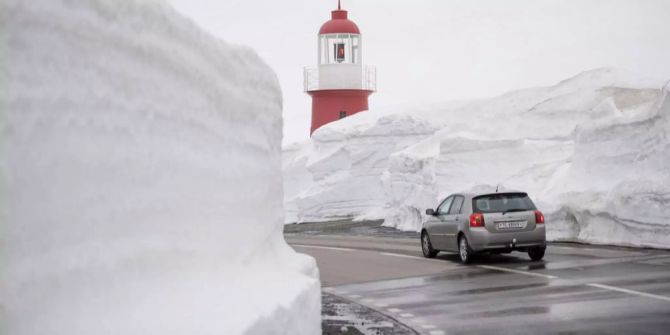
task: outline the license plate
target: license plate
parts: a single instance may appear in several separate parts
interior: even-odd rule
[[[525,228],[527,223],[526,221],[510,221],[506,222],[501,222],[497,223],[497,229],[516,229]]]

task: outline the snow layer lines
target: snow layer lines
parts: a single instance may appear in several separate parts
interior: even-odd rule
[[[0,333],[16,335],[31,334],[311,334],[320,333],[320,284],[314,259],[294,252],[282,238],[281,95],[276,76],[253,51],[214,39],[158,1],[35,1],[1,0],[0,5],[0,50],[3,65],[0,71],[0,227]]]
[[[670,171],[667,167],[670,160],[669,118],[670,104],[663,81],[646,79],[622,70],[603,68],[585,72],[552,86],[514,91],[495,98],[456,104],[442,108],[410,110],[392,113],[367,112],[364,118],[351,117],[326,126],[315,133],[312,142],[293,146],[290,152],[300,152],[299,160],[290,155],[284,156],[284,172],[288,183],[300,179],[301,185],[292,184],[292,196],[285,201],[294,209],[289,222],[328,220],[332,218],[359,218],[384,219],[386,225],[405,230],[420,230],[426,208],[434,208],[440,199],[451,193],[466,191],[494,191],[496,187],[527,191],[547,215],[548,237],[553,240],[668,248],[670,244]]]

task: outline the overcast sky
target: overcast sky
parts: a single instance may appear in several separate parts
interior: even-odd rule
[[[583,71],[600,67],[617,67],[655,78],[670,79],[670,0],[343,0],[342,5],[360,28],[364,41],[363,57],[365,64],[377,66],[378,90],[370,99],[370,110],[387,110],[392,108],[492,96],[519,88],[552,84]],[[311,109],[310,99],[303,91],[302,71],[304,66],[316,66],[317,34],[321,25],[330,18],[330,11],[337,7],[337,0],[168,0],[177,9],[210,33],[229,42],[251,46],[276,70],[284,94],[285,143],[308,138]]]

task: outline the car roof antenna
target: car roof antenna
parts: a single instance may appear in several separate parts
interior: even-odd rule
[[[496,187],[496,188],[495,192],[498,193],[499,188],[500,184],[499,183]]]

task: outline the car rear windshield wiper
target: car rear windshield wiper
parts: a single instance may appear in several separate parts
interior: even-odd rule
[[[506,210],[501,214],[504,215],[509,212],[516,212],[527,211],[530,209],[525,209],[518,208],[514,209],[510,209]]]

